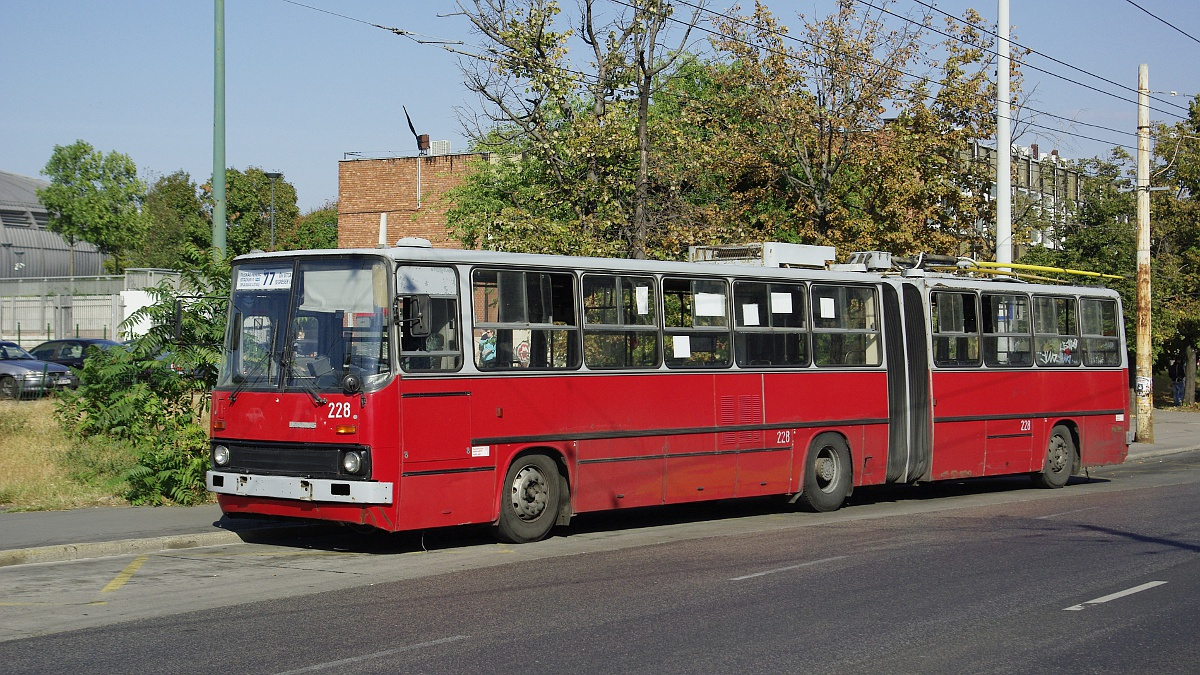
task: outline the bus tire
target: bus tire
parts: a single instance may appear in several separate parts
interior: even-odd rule
[[[1047,488],[1061,488],[1066,484],[1072,474],[1076,458],[1076,448],[1070,431],[1065,426],[1057,425],[1052,429],[1049,439],[1044,464],[1041,470],[1032,474],[1033,481],[1038,487]]]
[[[832,512],[841,507],[852,483],[852,467],[849,449],[845,441],[840,435],[829,433],[818,436],[810,446],[806,460],[802,492],[798,502],[808,510],[816,512]]]
[[[500,540],[510,543],[526,543],[540,540],[547,536],[557,521],[560,502],[560,475],[556,464],[551,458],[541,454],[529,454],[517,458],[508,469],[503,483],[499,516],[493,532]]]

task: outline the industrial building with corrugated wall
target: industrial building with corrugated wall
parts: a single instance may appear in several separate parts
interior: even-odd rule
[[[0,171],[0,279],[47,277],[64,277],[71,274],[71,248],[61,236],[47,229],[48,213],[38,200],[37,189],[49,186],[48,182],[38,179]],[[92,276],[102,274],[103,256],[91,243],[77,242],[74,247],[74,271],[76,276]]]

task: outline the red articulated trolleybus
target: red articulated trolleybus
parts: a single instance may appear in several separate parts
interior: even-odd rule
[[[366,525],[388,531],[489,523],[506,542],[534,542],[582,512],[760,495],[787,495],[815,511],[835,511],[855,486],[1028,473],[1040,486],[1060,487],[1080,468],[1123,462],[1128,451],[1129,381],[1120,297],[1110,289],[958,276],[915,267],[896,273],[626,260],[435,249],[425,245],[375,249],[250,254],[235,259],[224,364],[212,399],[210,488],[225,513],[294,517]]]

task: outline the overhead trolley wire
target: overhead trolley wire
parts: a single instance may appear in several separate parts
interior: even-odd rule
[[[1130,4],[1155,19],[1176,31],[1200,45],[1200,39],[1199,39],[1158,16],[1143,7],[1132,0],[1125,0]]]
[[[1135,146],[1109,140],[1101,139],[1076,133],[1067,132],[1055,128],[1026,121],[1020,121],[1028,126],[1041,129],[1081,139],[1125,148],[1131,150],[1136,150]],[[1078,124],[1124,135],[1136,137],[1137,133],[1117,130],[1112,128],[1075,121],[1068,118],[1032,108],[1024,105],[1022,109]],[[733,21],[749,27],[754,26],[740,17],[731,16],[693,3],[687,0],[674,0],[680,4],[704,11]],[[939,84],[928,77],[905,71],[901,69],[883,64],[877,64],[882,68],[901,76],[907,76],[931,85]],[[696,25],[696,29],[711,35],[733,40],[758,49],[765,49],[734,36]],[[773,35],[816,49],[828,49],[797,37],[776,31],[770,31]],[[819,65],[787,53],[780,54],[790,57],[812,66]],[[633,9],[637,8],[622,0],[612,0],[612,2]],[[910,88],[898,87],[902,91],[913,94],[919,93]],[[671,17],[667,19],[680,24],[686,24],[682,20]],[[863,0],[855,0],[876,9],[881,9]],[[907,21],[919,25],[911,19],[887,12]],[[932,98],[934,94],[927,94],[925,98]],[[1016,122],[1016,118],[1008,117],[1010,121]],[[955,36],[946,35],[958,39],[962,39]]]
[[[1053,62],[1135,94],[1140,94],[1139,90],[1126,84],[1120,83],[1056,58],[1045,53],[1022,44],[1009,40],[1010,44]],[[915,3],[928,8],[950,19],[962,23],[961,19],[944,11],[932,4],[919,0],[911,0]],[[1187,112],[1189,108],[1171,101],[1152,96],[1151,99]],[[1100,92],[1127,102],[1138,103],[1136,101],[1117,96],[1109,92]],[[1157,112],[1180,117],[1177,113],[1151,108]],[[995,32],[985,30],[984,32],[993,37],[998,37]],[[1041,72],[1047,72],[1036,68],[1030,67]],[[1062,77],[1052,73],[1046,73],[1058,77]],[[1068,82],[1075,82],[1066,78]]]
[[[412,40],[418,44],[438,46],[449,52],[475,59],[495,62],[501,57],[495,51],[456,40],[445,40],[402,29],[386,26],[299,2],[295,0],[280,0],[284,2],[384,30]],[[1030,122],[1021,122],[1030,127],[1042,129],[1076,138],[1131,149],[1135,147],[1116,142],[1069,132]],[[1116,133],[1136,135],[1111,128],[1080,122],[1025,106],[1023,109],[1078,124]],[[676,0],[676,2],[750,26],[744,19],[727,15],[684,0]],[[713,36],[734,40],[755,48],[763,49],[735,36],[700,26],[694,26],[698,30]],[[931,79],[890,66],[878,64],[884,69],[932,84],[938,84]],[[820,46],[783,33],[773,32],[780,36],[815,49],[823,49]],[[562,68],[563,72],[569,73],[586,80],[595,76],[569,68]],[[469,46],[484,52],[491,52],[491,57],[454,48],[456,46]],[[634,5],[618,0],[611,0],[615,3],[636,10]],[[683,25],[688,22],[668,16],[669,21]],[[916,94],[914,90],[901,87],[901,91]],[[926,98],[931,98],[933,94],[926,94]],[[795,57],[784,52],[784,56]],[[817,65],[807,61],[808,65]]]
[[[399,36],[410,39],[419,44],[436,45],[464,45],[462,41],[445,40],[402,29],[382,25],[322,8],[309,5],[293,0],[280,0],[283,2],[352,21],[391,32]]]

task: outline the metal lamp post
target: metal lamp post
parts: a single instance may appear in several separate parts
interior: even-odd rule
[[[270,250],[275,251],[275,183],[277,179],[281,178],[282,174],[277,172],[266,172],[263,174],[270,179],[271,191],[270,226]]]

